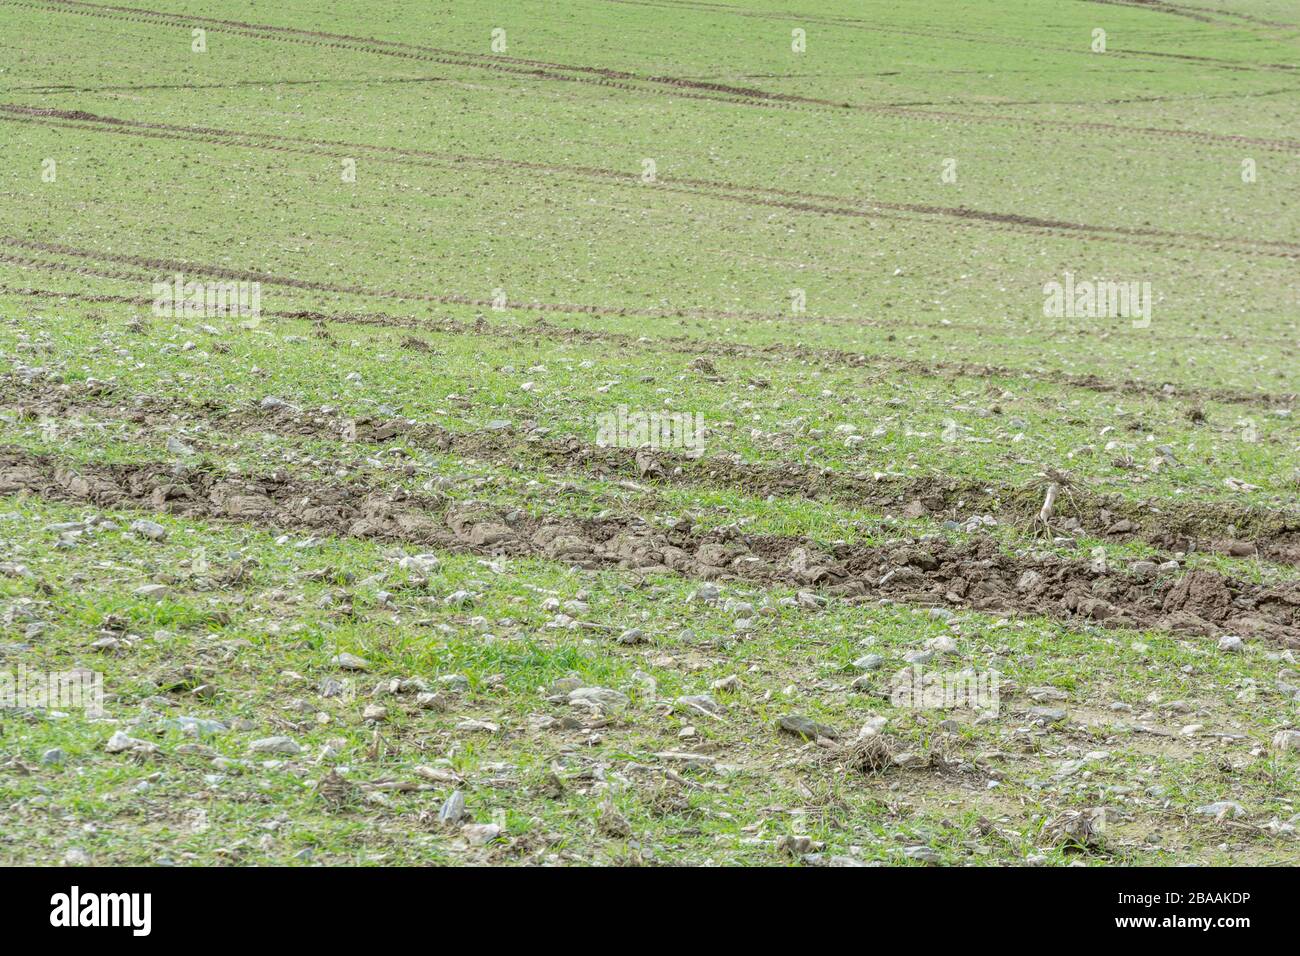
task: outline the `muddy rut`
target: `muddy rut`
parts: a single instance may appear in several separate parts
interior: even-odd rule
[[[646,480],[676,487],[729,489],[757,498],[810,498],[907,517],[962,521],[973,515],[994,515],[1000,523],[1029,527],[1042,502],[1043,490],[942,476],[876,479],[803,464],[761,465],[732,456],[691,458],[628,448],[600,446],[573,436],[554,437],[536,432],[519,433],[513,428],[460,432],[400,418],[349,419],[287,406],[222,408],[214,403],[186,404],[176,400],[116,394],[113,388],[99,383],[77,390],[67,386],[52,390],[12,377],[0,382],[0,399],[15,407],[20,416],[115,418],[150,425],[174,420],[203,421],[228,434],[252,430],[292,437],[380,444],[395,443],[506,466],[532,460],[566,473],[607,479]],[[1058,520],[1075,520],[1072,532],[1117,542],[1143,540],[1164,551],[1205,552],[1257,557],[1287,565],[1300,565],[1300,512],[1244,508],[1222,503],[1137,502],[1114,495],[1099,495],[1078,487],[1062,502]]]
[[[167,513],[192,519],[249,524],[259,527],[387,541],[494,556],[543,558],[589,569],[621,569],[634,572],[674,572],[694,578],[792,586],[855,600],[889,599],[986,611],[1046,615],[1064,620],[1212,635],[1224,632],[1300,647],[1300,582],[1265,588],[1201,570],[1175,578],[1140,579],[1129,574],[1099,573],[1086,564],[1049,555],[1015,557],[1001,552],[993,541],[905,541],[873,547],[857,545],[819,546],[794,537],[752,537],[729,528],[698,531],[683,520],[666,530],[632,514],[569,520],[531,517],[517,511],[503,513],[490,506],[367,488],[363,485],[305,481],[277,475],[237,478],[198,468],[152,464],[74,464],[14,449],[0,449],[0,495],[30,494],[57,501]]]

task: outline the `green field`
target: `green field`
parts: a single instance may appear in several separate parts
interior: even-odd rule
[[[1146,865],[1295,863],[1300,773],[1300,271],[1300,10],[1281,0],[821,0],[604,0],[374,4],[0,1],[0,864]],[[13,693],[14,675],[101,674],[102,703],[70,707]],[[989,694],[912,702],[897,691],[927,673]],[[203,296],[229,285],[256,304],[238,315]],[[161,291],[188,285],[202,308],[177,309]],[[1055,310],[1053,283],[1075,292]]]

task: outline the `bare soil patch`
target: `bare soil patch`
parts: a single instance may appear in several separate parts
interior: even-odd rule
[[[636,515],[610,514],[598,519],[538,518],[489,506],[367,487],[364,483],[305,481],[278,474],[234,478],[216,471],[182,465],[136,464],[76,464],[16,449],[0,451],[0,495],[31,494],[60,501],[81,501],[102,507],[143,509],[198,519],[245,523],[300,531],[395,541],[503,557],[540,557],[589,569],[616,568],[640,572],[674,572],[705,580],[739,580],[804,588],[853,600],[889,599],[994,612],[1034,614],[1127,627],[1150,627],[1207,635],[1229,632],[1300,648],[1300,581],[1268,588],[1197,570],[1181,578],[1141,578],[1044,553],[1012,556],[986,538],[954,543],[936,539],[885,544],[820,546],[801,537],[747,536],[732,527],[698,531],[685,519],[666,529]]]

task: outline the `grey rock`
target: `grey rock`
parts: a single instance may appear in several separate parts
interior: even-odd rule
[[[817,849],[817,845],[810,837],[801,835],[782,835],[776,839],[774,846],[777,852],[785,855],[797,857],[810,853]]]
[[[169,718],[162,721],[162,726],[180,730],[184,733],[198,735],[213,735],[223,733],[229,729],[227,725],[217,720],[184,716],[179,716],[174,718]]]
[[[1300,751],[1300,731],[1289,729],[1285,729],[1277,732],[1272,739],[1272,747],[1279,752]]]
[[[495,824],[466,824],[460,831],[472,846],[483,846],[497,839],[502,833],[501,827]]]
[[[717,585],[707,582],[700,585],[693,594],[691,599],[698,602],[707,603],[715,603],[719,601],[721,597],[721,590]]]
[[[398,562],[398,567],[403,570],[411,571],[421,574],[427,574],[439,567],[440,561],[436,555],[429,553],[423,553],[414,555],[403,556]]]
[[[112,735],[106,743],[105,750],[109,753],[122,753],[126,752],[147,754],[159,752],[159,748],[154,744],[128,736],[125,732],[119,730]]]
[[[331,664],[343,670],[356,671],[365,671],[369,670],[370,666],[369,662],[359,656],[345,652],[331,658]]]
[[[1049,686],[1032,686],[1026,689],[1026,695],[1035,701],[1040,703],[1056,701],[1064,701],[1068,700],[1068,695],[1057,688]]]
[[[909,859],[931,864],[936,864],[942,861],[939,854],[930,847],[922,846],[909,847],[904,851],[904,855]]]
[[[569,703],[576,704],[594,706],[604,710],[620,710],[627,707],[630,701],[628,697],[620,692],[608,688],[598,687],[582,687],[571,691],[568,695]]]
[[[152,583],[135,588],[132,593],[137,597],[147,600],[154,601],[158,601],[166,597],[169,591],[168,587],[162,584]]]
[[[704,714],[710,716],[717,716],[725,710],[715,699],[708,695],[688,695],[676,698],[675,709]]]
[[[302,748],[290,738],[286,736],[273,736],[252,741],[248,747],[249,752],[260,754],[298,755],[302,753]]]
[[[566,696],[573,691],[578,689],[584,686],[582,680],[576,677],[565,677],[554,681],[546,690],[546,696]]]
[[[157,542],[164,541],[168,535],[167,529],[159,523],[145,519],[137,519],[130,524],[129,531],[145,539]]]
[[[820,737],[831,739],[838,739],[839,733],[836,729],[827,725],[817,722],[806,716],[800,715],[788,715],[780,717],[777,722],[779,729],[785,732],[811,740]]]
[[[935,653],[945,655],[955,655],[958,651],[958,647],[955,641],[950,637],[946,635],[942,635],[927,642],[927,648]]]
[[[452,825],[459,824],[466,816],[466,806],[464,794],[459,789],[452,792],[444,802],[439,812],[439,822],[445,825]]]

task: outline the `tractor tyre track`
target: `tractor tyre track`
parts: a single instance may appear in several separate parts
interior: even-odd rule
[[[1065,45],[1045,45],[1018,38],[960,31],[886,26],[878,22],[852,16],[745,10],[727,4],[703,2],[696,0],[605,0],[607,2],[671,10],[687,9],[755,19],[818,24],[847,29],[867,30],[873,33],[1009,47],[1045,53],[1087,56],[1088,52]],[[1240,26],[1220,22],[1211,16],[1235,17],[1245,22],[1281,29],[1291,29],[1295,26],[1222,11],[1188,7],[1149,0],[1089,0],[1093,2],[1152,9],[1222,26]],[[1156,51],[1118,49],[1109,51],[1111,56],[1138,58],[1169,56],[1232,70],[1294,70],[1291,64],[1255,64],[1184,54],[1167,54]]]
[[[859,104],[669,76],[643,76],[628,71],[449,50],[375,38],[178,14],[141,8],[93,4],[72,0],[0,0],[8,5],[110,19],[187,28],[199,25],[253,38],[298,43],[500,72],[530,79],[569,82],[679,98],[709,100],[741,106],[803,110],[847,110],[929,121],[993,124],[1034,129],[1060,129],[1078,132],[1103,132],[1152,139],[1179,139],[1190,142],[1244,145],[1285,152],[1300,152],[1300,142],[1238,135],[1026,117],[939,112],[875,104]],[[1236,69],[1292,69],[1286,64],[1249,65],[1181,55],[1128,51],[1128,55],[1145,55],[1196,61]]]
[[[730,528],[698,531],[684,521],[665,531],[635,515],[613,514],[597,519],[538,518],[483,505],[370,488],[363,484],[300,480],[279,474],[234,478],[201,468],[153,463],[125,464],[79,463],[0,446],[0,495],[35,495],[48,500],[171,514],[194,520],[393,542],[508,558],[540,558],[593,570],[615,569],[638,573],[675,573],[694,578],[804,588],[854,600],[887,599],[1000,613],[1045,615],[1072,623],[1159,629],[1212,636],[1226,631],[1291,647],[1300,647],[1300,582],[1265,588],[1206,571],[1152,581],[1096,571],[1086,563],[1047,556],[1033,558],[1008,555],[987,539],[956,543],[937,541],[819,547],[798,537],[746,536]]]
[[[68,386],[50,390],[42,383],[0,379],[0,397],[13,403],[21,418],[85,416],[142,422],[181,414],[226,432],[263,431],[286,437],[381,445],[395,443],[507,467],[531,459],[564,473],[604,479],[651,480],[671,487],[727,489],[758,498],[831,500],[843,505],[936,520],[959,520],[971,514],[994,514],[1001,524],[1028,528],[1042,501],[1042,489],[936,475],[902,479],[889,477],[882,480],[806,465],[763,466],[728,454],[698,459],[595,444],[574,436],[552,437],[539,433],[518,434],[513,430],[452,431],[437,425],[396,418],[346,419],[324,411],[188,403],[172,398],[117,394],[111,386],[97,382],[79,391]],[[1202,501],[1193,506],[1135,501],[1116,495],[1100,495],[1079,487],[1071,494],[1070,514],[1080,525],[1077,532],[1116,542],[1142,540],[1169,551],[1250,554],[1281,564],[1300,565],[1300,512],[1275,511]]]
[[[657,319],[713,319],[731,321],[856,326],[898,329],[953,328],[919,323],[886,322],[860,317],[812,315],[805,316],[697,307],[658,309],[585,303],[567,303],[509,300],[505,302],[450,293],[436,294],[403,289],[386,289],[281,276],[271,273],[198,262],[83,249],[64,244],[0,235],[0,245],[82,260],[101,260],[156,270],[153,276],[94,266],[80,266],[30,257],[0,253],[0,261],[28,268],[67,272],[103,278],[151,282],[157,278],[157,273],[204,275],[312,292],[324,292],[367,299],[383,299],[546,313],[591,315],[601,317],[641,317]],[[1265,340],[1254,339],[1256,345]]]
[[[707,341],[689,336],[656,336],[656,346],[694,357],[705,353],[786,363],[794,361],[859,369],[876,369],[933,377],[942,372],[954,377],[1026,379],[1106,394],[1118,394],[1164,401],[1173,400],[1191,403],[1213,402],[1261,407],[1291,407],[1300,396],[1294,393],[1263,393],[1237,389],[1159,384],[1135,379],[1107,380],[1093,374],[1080,374],[1041,368],[1034,369],[947,360],[921,360],[794,344],[753,345],[744,343]],[[538,338],[612,344],[631,349],[644,347],[640,336],[606,330],[555,325],[540,317],[524,328],[509,328],[484,322],[469,323],[450,318],[430,320],[379,313],[324,312],[294,309],[263,311],[265,317],[383,328],[400,328],[433,333],[515,338],[524,333]],[[0,253],[0,262],[79,275],[148,284],[158,279],[157,274],[97,269]],[[150,306],[153,300],[149,296],[107,295],[0,285],[0,292],[37,297]]]
[[[1297,29],[1297,24],[1281,22],[1221,9],[1174,4],[1158,0],[1082,0],[1082,2],[1126,7],[1177,16],[1212,24],[1234,26],[1238,24],[1223,24],[1221,20],[1233,20],[1243,23],[1283,30]]]
[[[1166,244],[1185,249],[1203,243],[1220,252],[1236,252],[1300,259],[1300,242],[1179,232],[1146,227],[1103,226],[1035,216],[927,204],[888,202],[821,193],[690,177],[660,177],[652,187],[642,182],[639,173],[589,166],[546,163],[298,137],[205,127],[139,121],[75,111],[0,103],[0,120],[151,138],[204,142],[224,146],[346,158],[370,152],[376,160],[434,168],[465,166],[560,175],[588,181],[608,182],[656,192],[669,192],[833,217],[880,218],[950,227],[950,220],[1033,234],[1110,241],[1161,248]]]

